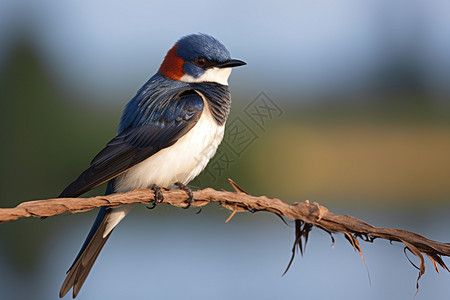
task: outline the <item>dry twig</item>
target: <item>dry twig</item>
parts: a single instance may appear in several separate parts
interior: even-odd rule
[[[265,196],[256,197],[248,194],[231,180],[229,181],[237,192],[217,191],[210,188],[194,191],[194,202],[190,205],[194,207],[201,207],[211,202],[216,202],[233,212],[228,221],[236,212],[245,211],[255,212],[260,211],[266,211],[295,220],[295,227],[296,235],[292,252],[292,257],[287,270],[293,261],[297,248],[303,253],[310,231],[315,226],[329,233],[343,233],[345,237],[353,247],[363,257],[359,241],[372,242],[377,238],[404,243],[406,248],[420,260],[418,281],[425,272],[424,253],[432,262],[437,272],[439,272],[438,265],[450,272],[442,259],[442,256],[450,256],[450,243],[437,242],[415,233],[398,229],[375,227],[359,219],[350,216],[333,214],[326,208],[315,203],[311,204],[307,201],[290,205],[276,198],[269,198]],[[153,190],[141,189],[129,192],[89,198],[61,198],[23,202],[14,208],[6,208],[0,209],[0,223],[14,220],[24,217],[47,217],[57,215],[66,212],[75,213],[87,211],[102,206],[118,206],[124,204],[139,203],[150,204],[154,198]],[[180,207],[186,206],[185,201],[187,197],[184,191],[177,190],[163,191],[164,203]]]

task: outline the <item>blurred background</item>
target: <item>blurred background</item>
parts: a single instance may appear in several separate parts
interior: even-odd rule
[[[450,241],[450,17],[449,1],[420,0],[264,1],[253,3],[242,1],[58,1],[0,0],[0,116],[2,140],[0,160],[1,207],[12,207],[23,201],[55,197],[88,166],[91,159],[114,135],[123,107],[145,81],[156,72],[166,52],[180,36],[195,32],[209,33],[225,44],[235,58],[245,60],[249,65],[234,70],[230,80],[233,102],[224,142],[209,166],[191,185],[195,188],[211,187],[230,190],[227,178],[232,178],[251,194],[277,197],[289,202],[309,200],[318,202],[336,213],[354,215],[374,225],[411,230],[440,241]],[[327,234],[314,228],[304,257],[297,257],[288,273],[281,277],[290,257],[295,228],[286,226],[275,216],[264,213],[239,213],[227,225],[228,210],[211,204],[198,214],[196,209],[184,210],[161,205],[151,212],[143,206],[136,207],[115,231],[100,256],[77,299],[288,299],[413,299],[418,272],[408,262],[401,245],[380,241],[362,246],[371,280],[362,261],[340,234],[333,248]],[[0,299],[56,299],[65,274],[81,246],[98,211],[53,217],[44,220],[24,219],[0,225]],[[431,263],[427,262],[427,272],[420,281],[420,290],[415,299],[444,299],[450,292],[450,274],[436,274]],[[103,194],[102,186],[87,195]]]

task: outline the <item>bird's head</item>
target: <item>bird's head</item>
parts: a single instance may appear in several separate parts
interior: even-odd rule
[[[191,34],[180,39],[167,53],[158,71],[160,73],[169,79],[187,82],[215,82],[224,85],[228,85],[228,78],[231,72],[231,68],[237,66],[246,65],[243,61],[230,58],[230,54],[223,44],[211,36],[204,34]]]

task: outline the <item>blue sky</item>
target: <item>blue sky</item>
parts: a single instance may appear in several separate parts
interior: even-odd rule
[[[67,87],[74,90],[84,89],[96,93],[108,92],[112,94],[120,90],[135,90],[156,71],[165,53],[179,37],[194,32],[204,32],[214,35],[228,47],[234,57],[243,59],[248,62],[248,67],[232,75],[231,82],[245,80],[247,91],[253,93],[263,85],[271,84],[274,93],[284,92],[308,96],[320,94],[324,91],[357,91],[369,88],[380,69],[388,67],[393,62],[404,59],[417,69],[425,87],[431,95],[447,94],[450,90],[447,83],[450,76],[450,24],[449,18],[450,2],[443,0],[422,1],[418,0],[384,0],[304,1],[280,2],[262,1],[257,4],[244,1],[200,1],[194,2],[132,1],[51,1],[1,0],[0,8],[0,67],[16,37],[22,33],[27,33],[37,45],[41,56],[57,78]]]

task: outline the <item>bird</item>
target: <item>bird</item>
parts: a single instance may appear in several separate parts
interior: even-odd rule
[[[138,90],[136,94],[126,105],[121,116],[116,135],[92,160],[89,167],[64,189],[58,198],[74,198],[106,182],[106,195],[119,192],[125,192],[140,188],[149,188],[155,191],[154,205],[163,201],[162,189],[180,188],[186,192],[188,197],[187,208],[193,200],[193,194],[187,184],[201,172],[215,153],[223,138],[225,125],[231,106],[231,96],[228,85],[228,81],[232,68],[245,65],[244,61],[230,58],[230,53],[224,45],[211,35],[200,33],[194,33],[180,38],[166,54],[157,72]],[[101,207],[92,227],[82,247],[68,271],[59,293],[61,299],[73,288],[73,299],[77,296],[102,248],[114,229],[132,208],[134,204],[127,204],[115,208]]]

